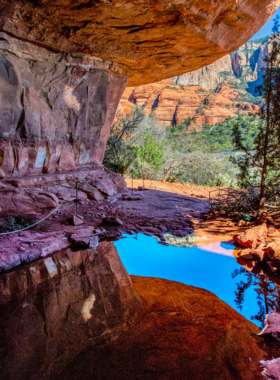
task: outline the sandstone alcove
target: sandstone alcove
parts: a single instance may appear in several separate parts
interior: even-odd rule
[[[117,203],[117,194],[127,189],[123,179],[113,173],[106,173],[102,166],[105,148],[118,104],[125,87],[150,83],[198,69],[233,51],[253,36],[272,15],[280,4],[280,0],[129,0],[1,0],[0,8],[0,211],[9,213],[44,215],[62,202],[73,201],[76,195],[76,182],[80,182],[80,197],[92,207],[91,201],[109,200]],[[40,364],[43,373],[53,365],[63,368],[63,362],[53,363],[59,354],[66,364],[89,345],[89,339],[93,345],[115,338],[133,323],[142,304],[114,247],[110,243],[105,255],[97,251],[107,244],[103,242],[96,248],[72,255],[69,239],[77,231],[77,238],[92,234],[95,227],[90,224],[86,226],[90,232],[77,230],[75,226],[61,226],[53,221],[52,231],[30,231],[17,235],[1,238],[0,267],[6,271],[2,276],[0,295],[3,321],[0,333],[3,348],[0,353],[7,362],[6,376],[17,376],[16,372],[21,371],[23,377],[34,370],[36,379],[36,363]],[[39,336],[38,342],[28,352],[23,345],[13,345],[17,329],[24,329],[22,342],[32,343]],[[45,361],[37,354],[40,349],[48,350],[48,343],[52,348]],[[48,283],[47,301],[43,305],[41,290]],[[31,318],[39,320],[38,330],[27,324]],[[257,361],[262,353],[253,337]],[[76,346],[78,338],[71,336],[71,331],[83,337]],[[70,293],[68,280],[76,290]],[[32,261],[22,269],[19,264]],[[238,317],[230,315],[229,324]],[[255,330],[250,324],[248,336]],[[67,303],[61,292],[68,294]],[[70,325],[65,325],[66,314]],[[184,220],[186,229],[190,220]],[[150,216],[144,207],[142,212]],[[100,221],[104,210],[100,210]]]

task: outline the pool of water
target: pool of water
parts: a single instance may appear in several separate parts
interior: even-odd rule
[[[115,243],[120,256],[129,274],[151,277],[155,277],[173,280],[183,283],[208,290],[212,292],[248,319],[257,315],[263,307],[262,297],[260,297],[261,306],[259,305],[256,290],[256,286],[249,286],[242,301],[242,310],[237,306],[235,293],[242,284],[248,282],[248,276],[250,273],[245,270],[233,279],[232,274],[236,271],[242,269],[233,255],[234,246],[224,243],[207,244],[199,247],[194,246],[188,248],[180,246],[164,246],[158,243],[156,238],[148,236],[139,233],[136,237],[126,236]],[[263,324],[259,321],[254,321],[258,326]]]

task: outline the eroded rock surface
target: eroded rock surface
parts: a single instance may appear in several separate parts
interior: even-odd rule
[[[97,247],[82,251],[73,252],[69,249],[61,250],[55,254],[21,266],[10,272],[0,275],[0,378],[4,380],[21,380],[32,379],[37,380],[60,373],[77,354],[91,345],[97,345],[115,338],[129,327],[134,320],[141,307],[141,302],[133,287],[130,279],[119,257],[117,250],[111,242],[102,242]]]
[[[126,184],[122,177],[116,174],[106,172],[101,168],[96,166],[96,170],[86,169],[74,171],[67,171],[63,173],[55,174],[43,174],[36,176],[19,177],[7,179],[0,182],[0,206],[2,212],[6,212],[24,214],[37,214],[45,211],[49,211],[63,202],[73,202],[77,196],[80,201],[86,200],[101,201],[114,198],[114,196],[127,190]]]
[[[208,291],[179,283],[161,279],[137,277],[132,276],[132,281],[136,290],[143,298],[145,307],[140,319],[133,327],[114,342],[101,349],[92,349],[81,355],[69,366],[67,371],[58,379],[65,380],[90,379],[97,378],[101,380],[138,380],[143,379],[164,380],[184,379],[207,380],[221,379],[226,380],[255,380],[261,378],[261,371],[259,361],[265,357],[265,353],[259,348],[258,343],[260,339],[256,335],[259,331],[258,327],[239,314],[213,294]],[[96,361],[90,359],[98,357]]]
[[[42,173],[49,173],[60,172],[101,165],[103,159],[105,148],[119,100],[126,85],[127,79],[126,73],[110,62],[106,62],[88,55],[74,54],[53,53],[43,48],[15,39],[0,31],[0,178],[14,176],[38,175]]]
[[[138,85],[153,82],[195,70],[213,62],[245,43],[261,28],[279,6],[279,0],[264,0],[260,1],[250,0],[239,1],[219,0],[204,1],[198,0],[139,1],[137,0],[83,1],[72,3],[67,0],[42,0],[38,2],[28,2],[21,0],[2,0],[0,4],[0,28],[16,37],[59,52],[88,53],[103,59],[115,62],[131,73],[130,85]]]

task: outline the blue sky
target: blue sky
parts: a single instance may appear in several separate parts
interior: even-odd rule
[[[252,39],[258,39],[266,36],[271,34],[273,25],[273,19],[274,19],[276,15],[280,15],[280,6],[277,11],[272,17],[260,30],[260,31],[253,36]]]

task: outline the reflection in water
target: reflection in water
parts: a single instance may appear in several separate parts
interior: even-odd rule
[[[30,263],[21,265],[7,272],[0,275],[0,379],[11,380],[37,380],[43,378],[43,374],[53,380],[52,373],[58,373],[80,352],[92,344],[98,344],[116,337],[132,323],[141,305],[140,301],[134,290],[130,279],[112,242],[101,242],[98,247],[75,252],[68,249],[58,252],[47,258],[42,258]]]
[[[256,297],[256,293],[252,287],[247,288],[246,297],[242,305],[242,310],[238,308],[235,302],[236,280],[232,278],[232,274],[235,270],[239,270],[240,266],[233,255],[234,246],[224,243],[211,243],[212,239],[197,237],[190,235],[187,239],[165,235],[168,239],[170,246],[165,246],[158,244],[156,239],[139,233],[137,241],[133,239],[121,239],[115,243],[121,258],[129,274],[151,277],[157,277],[176,281],[202,288],[210,291],[216,295],[247,318],[248,320],[259,311],[258,299]],[[246,270],[240,274],[240,281],[247,282]],[[196,242],[199,246],[193,246]],[[255,322],[260,325],[259,321]]]
[[[278,286],[269,279],[268,275],[263,273],[259,274],[255,274],[249,271],[245,268],[240,268],[235,270],[232,274],[232,278],[236,278],[242,274],[242,278],[237,284],[237,290],[235,290],[235,303],[242,313],[242,311],[245,300],[245,295],[246,291],[250,288],[254,289],[257,302],[258,306],[258,310],[257,314],[251,316],[251,320],[258,322],[264,327],[265,315],[273,311],[280,311],[280,290]]]

